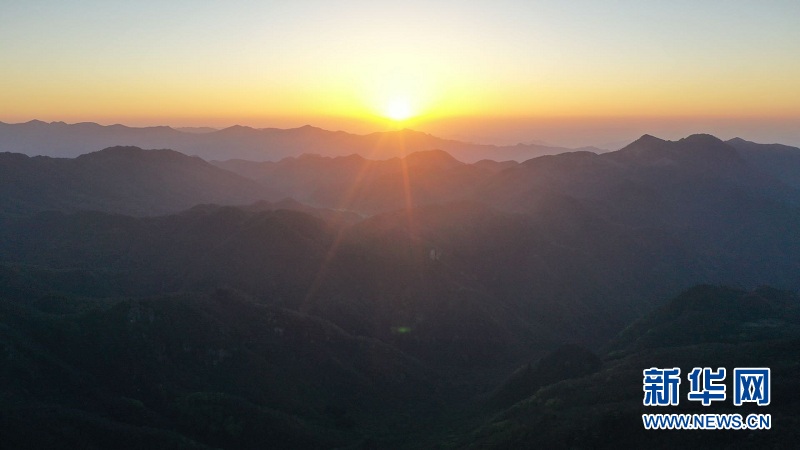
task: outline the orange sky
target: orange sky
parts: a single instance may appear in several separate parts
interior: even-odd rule
[[[569,139],[545,128],[577,127],[571,133],[582,137],[588,128],[617,127],[626,121],[658,124],[659,117],[683,123],[686,130],[702,124],[761,124],[755,131],[777,139],[790,135],[800,115],[800,30],[794,19],[800,16],[800,1],[559,2],[555,1],[431,2],[308,1],[288,2],[94,2],[30,1],[0,5],[0,121],[15,122],[37,119],[144,125],[206,125],[297,126],[305,123],[360,132],[405,126],[456,136],[500,140]],[[401,124],[385,119],[399,103],[415,117]]]

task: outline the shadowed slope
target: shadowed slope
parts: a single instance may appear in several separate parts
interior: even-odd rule
[[[169,150],[143,150],[136,147],[114,147],[70,159],[26,156],[8,153],[0,154],[0,211],[6,214],[21,214],[44,210],[74,211],[79,210],[97,210],[138,215],[151,215],[182,210],[200,203],[246,203],[273,197],[270,191],[252,181],[216,167],[196,157],[191,157]]]

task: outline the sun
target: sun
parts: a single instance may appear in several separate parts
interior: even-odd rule
[[[390,100],[385,107],[384,112],[385,117],[395,121],[400,122],[407,120],[415,116],[415,113],[409,101],[404,98],[395,98]]]

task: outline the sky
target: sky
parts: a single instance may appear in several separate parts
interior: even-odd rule
[[[291,127],[306,124],[361,133],[402,126],[468,140],[501,143],[539,141],[570,145],[609,144],[647,132],[669,138],[696,132],[711,132],[800,145],[800,2],[795,0],[543,1],[293,1],[14,1],[0,0],[0,121],[13,123],[32,120],[111,123],[134,125]]]

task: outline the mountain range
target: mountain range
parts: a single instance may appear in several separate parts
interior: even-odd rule
[[[428,134],[407,129],[359,135],[340,131],[330,131],[308,125],[291,129],[264,128],[260,129],[237,125],[220,130],[206,129],[176,129],[164,126],[136,128],[119,125],[105,126],[90,122],[71,124],[33,120],[25,123],[10,124],[0,122],[0,152],[22,153],[31,156],[72,157],[113,146],[136,146],[144,148],[168,148],[188,155],[199,156],[207,160],[245,159],[255,161],[275,161],[312,152],[324,156],[346,156],[354,153],[370,159],[386,159],[425,150],[440,149],[450,153],[459,160],[473,162],[483,159],[523,161],[540,155],[561,153],[571,149],[535,144],[520,144],[512,146],[501,146],[477,144],[439,138]],[[584,150],[601,151],[591,147]]]
[[[290,156],[277,161],[207,160],[174,151],[117,146],[71,158],[0,153],[0,440],[18,448],[264,448],[479,448],[669,446],[782,446],[794,442],[800,410],[796,387],[800,269],[800,149],[696,134],[674,142],[646,135],[617,152],[574,151],[516,161],[461,161],[442,148],[377,159],[360,156]],[[654,366],[689,368],[693,365],[762,365],[775,368],[774,429],[765,433],[665,434],[641,430],[642,369]]]
[[[154,150],[146,151],[136,147],[114,147],[72,158],[30,157],[22,154],[0,153],[0,209],[7,214],[21,214],[43,210],[94,210],[142,215],[162,214],[189,208],[199,203],[245,203],[273,197],[263,186],[216,167],[197,157],[192,157],[170,150]]]

